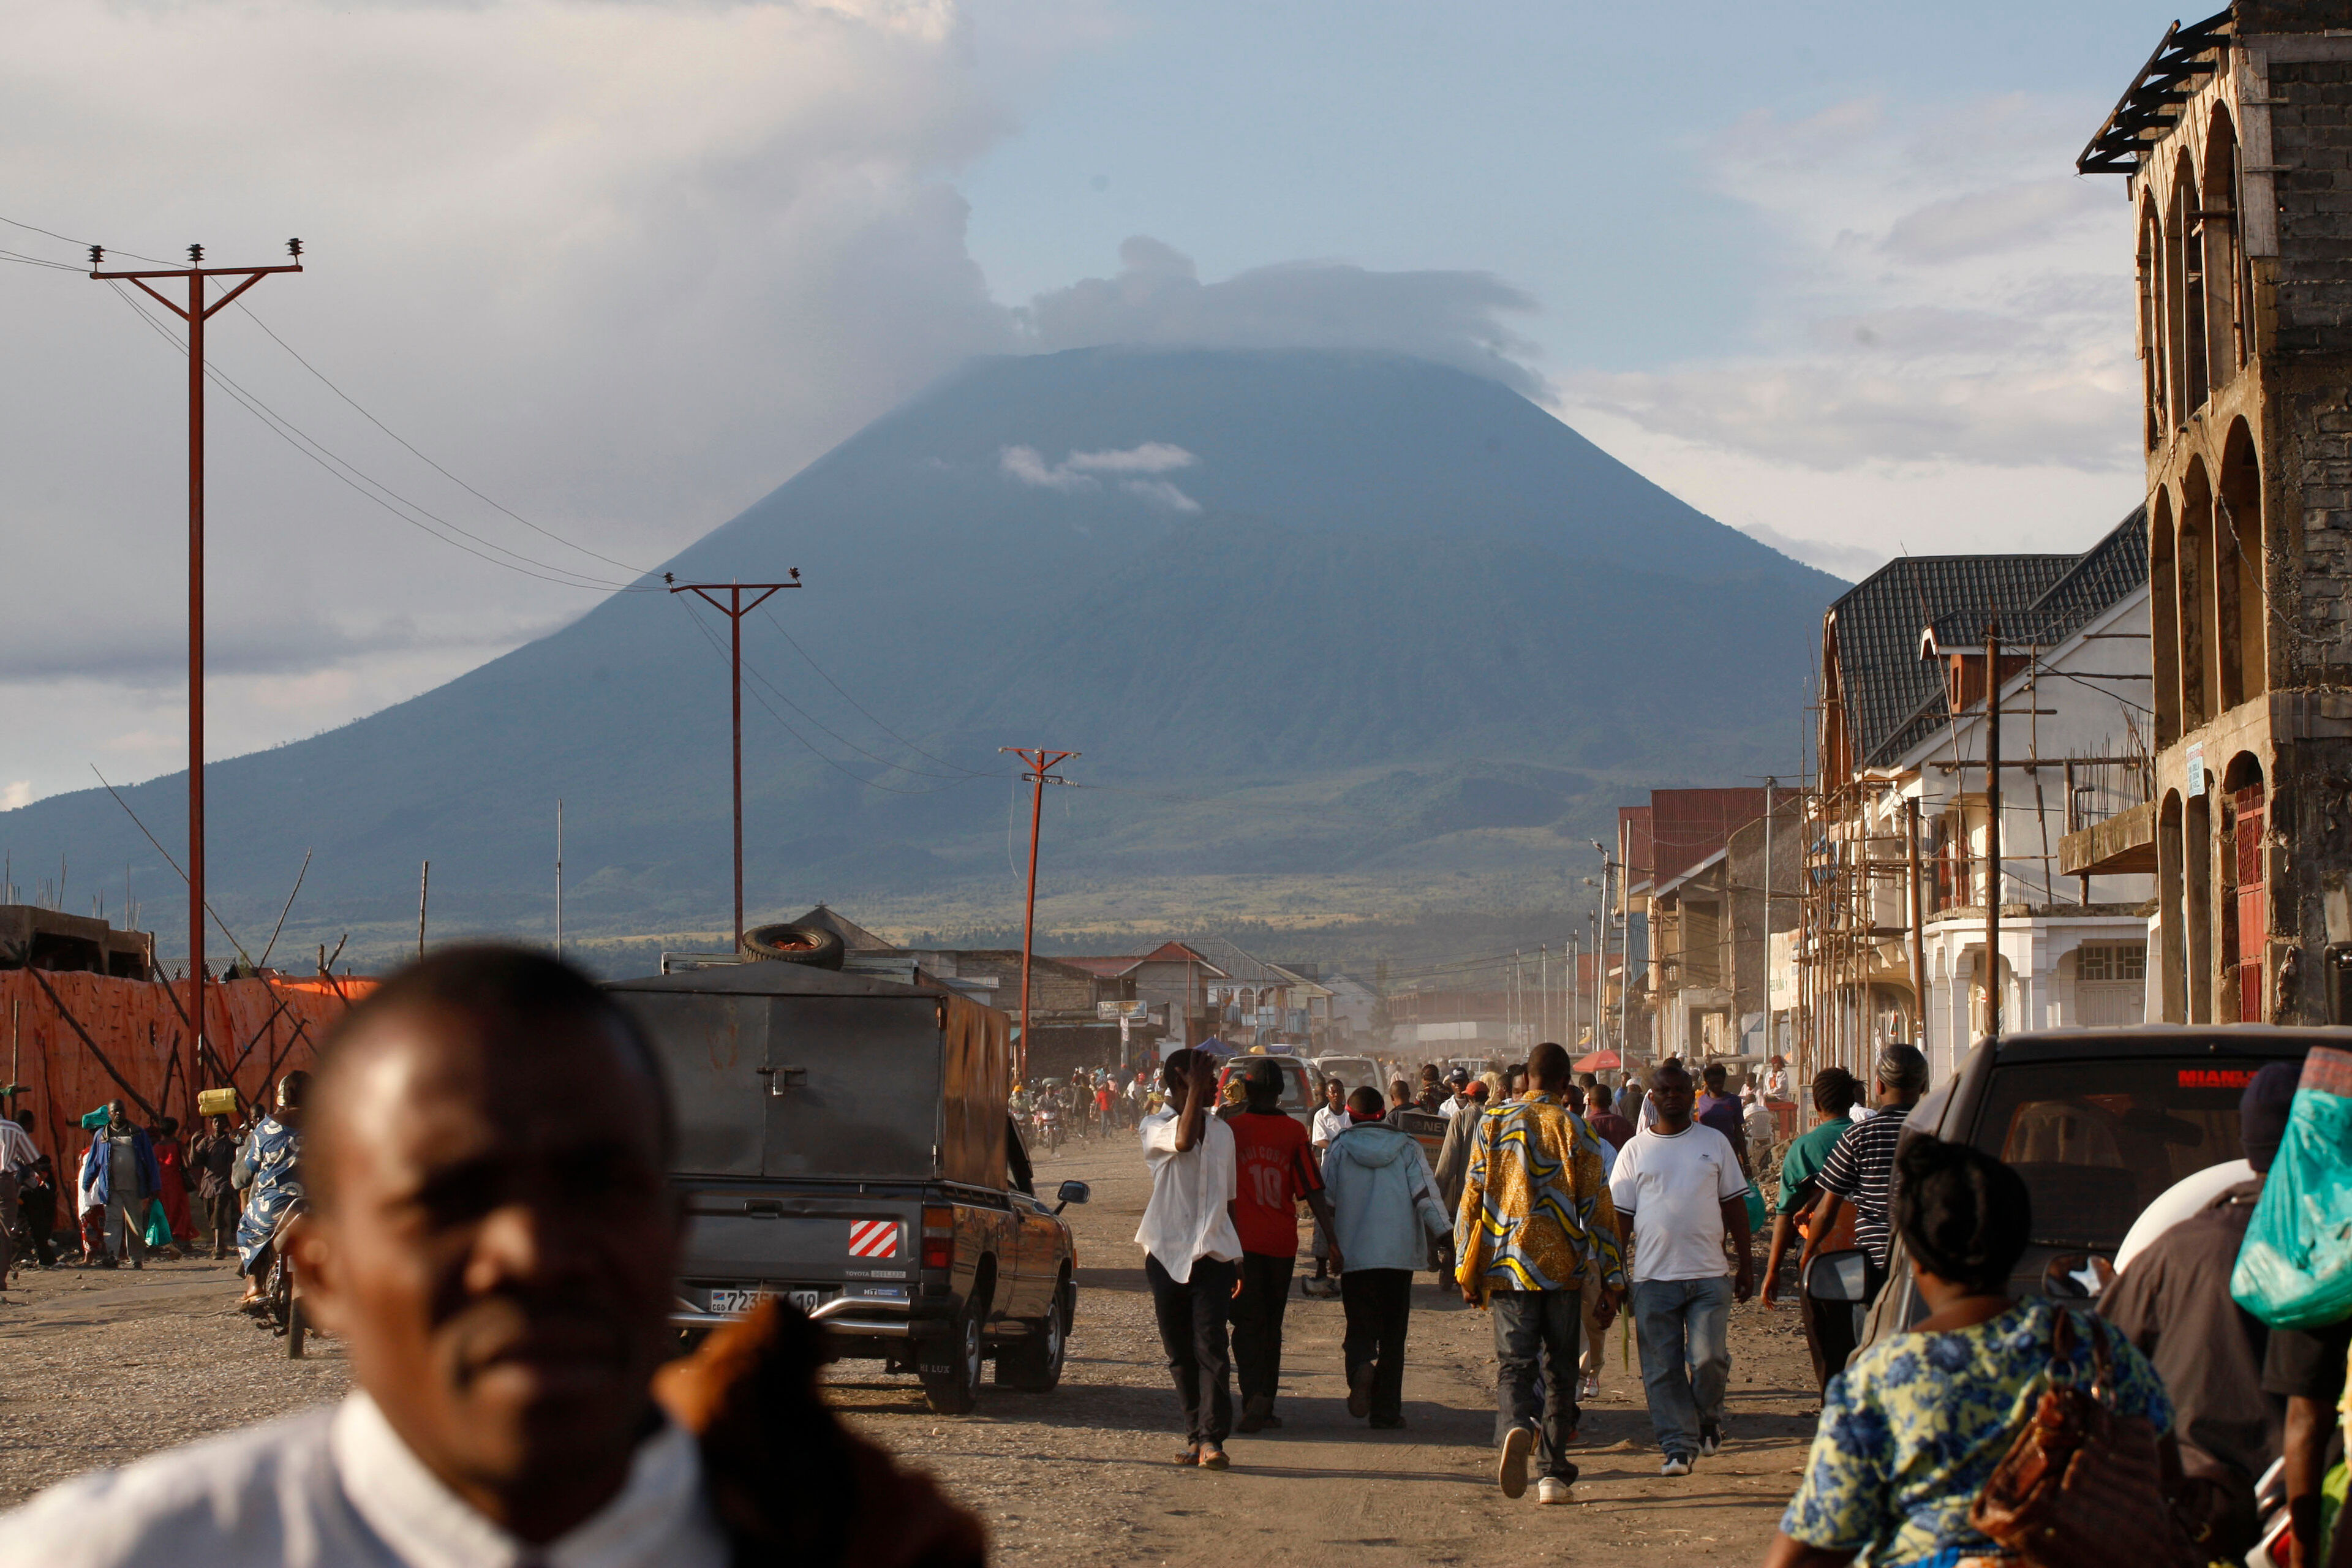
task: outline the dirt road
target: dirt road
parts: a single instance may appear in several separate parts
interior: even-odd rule
[[[1230,1472],[1176,1468],[1177,1416],[1132,1237],[1148,1188],[1131,1139],[1079,1144],[1041,1163],[1040,1185],[1074,1176],[1094,1184],[1095,1202],[1068,1211],[1079,1240],[1081,1302],[1066,1381],[1050,1395],[987,1391],[973,1416],[930,1415],[911,1378],[882,1376],[877,1363],[841,1363],[831,1370],[835,1400],[857,1426],[927,1469],[990,1521],[999,1563],[1046,1565],[1280,1562],[1291,1565],[1549,1562],[1641,1552],[1645,1564],[1727,1564],[1759,1561],[1810,1443],[1814,1403],[1792,1314],[1736,1309],[1728,1446],[1688,1478],[1664,1479],[1622,1335],[1612,1335],[1601,1397],[1586,1407],[1574,1504],[1507,1503],[1492,1486],[1493,1370],[1489,1320],[1423,1276],[1414,1291],[1402,1432],[1374,1432],[1345,1415],[1338,1302],[1293,1298],[1287,1321],[1282,1431],[1232,1439]],[[58,1478],[340,1394],[348,1378],[336,1345],[314,1341],[314,1359],[289,1363],[277,1342],[230,1310],[236,1288],[225,1266],[184,1261],[125,1271],[33,1271],[0,1311],[0,1507]]]

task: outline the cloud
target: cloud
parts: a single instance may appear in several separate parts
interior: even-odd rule
[[[1027,345],[1043,352],[1109,343],[1250,348],[1335,347],[1386,351],[1432,360],[1501,382],[1531,397],[1543,391],[1543,379],[1527,364],[1536,347],[1504,323],[1504,317],[1531,314],[1538,308],[1532,297],[1487,272],[1466,270],[1373,271],[1333,261],[1299,261],[1252,268],[1218,282],[1202,284],[1192,259],[1160,240],[1138,235],[1120,245],[1121,271],[1115,277],[1086,279],[1034,297],[1016,316]]]
[[[1741,531],[1783,554],[1851,583],[1868,575],[1885,563],[1884,551],[1790,536],[1759,521],[1740,524]]]
[[[1100,490],[1099,475],[1157,475],[1191,466],[1199,461],[1193,453],[1171,444],[1147,441],[1129,449],[1071,453],[1059,464],[1048,466],[1037,450],[1025,445],[1004,447],[1000,454],[1000,471],[1019,483],[1065,493]],[[1201,512],[1201,505],[1167,479],[1127,478],[1120,481],[1119,489],[1160,507],[1186,514]]]
[[[34,797],[33,785],[29,780],[17,780],[0,786],[0,810],[15,810],[30,804]]]
[[[1571,418],[1607,415],[1664,437],[1824,472],[1937,463],[2074,469],[2123,479],[2141,465],[2135,437],[2139,387],[2131,317],[2129,213],[2111,187],[2048,174],[2068,166],[2082,127],[2079,108],[2014,95],[1901,115],[1876,100],[1857,100],[1796,121],[1762,113],[1746,117],[1716,149],[1719,194],[1751,205],[1768,238],[1757,264],[1768,304],[1748,341],[1716,356],[1637,374],[1578,373],[1560,377],[1555,401]]]

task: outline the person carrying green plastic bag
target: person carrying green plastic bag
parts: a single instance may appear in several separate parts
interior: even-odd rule
[[[2336,1507],[2345,1492],[2343,1465],[2324,1475],[2329,1437],[2343,1393],[2347,1344],[2352,1344],[2352,1052],[2319,1047],[2309,1052],[2297,1076],[2294,1098],[2231,1278],[2232,1295],[2240,1306],[2272,1327],[2263,1374],[2263,1390],[2286,1401],[2283,1452],[2286,1500],[2304,1563],[2323,1563]],[[2279,1063],[2263,1069],[2256,1085],[2294,1069]],[[2250,1129],[2248,1156],[2255,1159]]]

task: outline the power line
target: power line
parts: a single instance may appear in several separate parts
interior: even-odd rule
[[[208,363],[205,374],[245,408],[304,455],[362,496],[432,537],[495,565],[559,585],[604,592],[659,592],[658,586],[616,582],[522,554],[474,533],[392,489],[308,435],[229,376]],[[145,324],[184,356],[186,344],[119,286],[109,283]],[[435,524],[482,547],[478,551],[435,530]],[[482,552],[484,549],[511,559],[503,561]]]
[[[762,610],[780,635],[823,679],[856,710],[884,732],[925,758],[966,773],[971,771],[935,755],[890,728],[858,702],[814,659],[772,613]]]

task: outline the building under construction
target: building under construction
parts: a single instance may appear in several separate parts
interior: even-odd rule
[[[2145,519],[2136,512],[2084,553],[1899,558],[1832,604],[1823,617],[1816,769],[1804,812],[1799,919],[1777,952],[1774,1036],[1789,1043],[1804,1078],[1828,1064],[1864,1072],[1880,1047],[1896,1040],[1919,1044],[1941,1080],[1988,1029],[2137,1021],[2142,1016],[2152,878],[2135,868],[2070,878],[2059,870],[2063,837],[2147,800],[2152,780],[2147,661],[2149,590]]]

